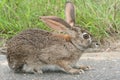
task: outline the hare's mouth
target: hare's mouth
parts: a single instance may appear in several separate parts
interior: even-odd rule
[[[89,47],[84,45],[78,44],[77,44],[71,41],[72,45],[76,47],[78,49],[82,51],[83,51]]]
[[[80,44],[78,45],[80,49],[84,50],[88,48],[88,46],[82,45]]]

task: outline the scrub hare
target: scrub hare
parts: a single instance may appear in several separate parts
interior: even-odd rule
[[[43,22],[56,31],[55,33],[53,32],[49,32],[44,30],[38,29],[30,29],[23,31],[9,40],[7,42],[7,58],[9,66],[13,71],[18,72],[25,72],[42,73],[43,71],[43,67],[45,67],[51,65],[52,65],[67,73],[73,74],[82,73],[80,72],[88,68],[87,66],[75,66],[76,63],[79,59],[83,53],[84,50],[88,48],[91,44],[92,43],[92,39],[91,35],[80,27],[79,26],[75,26],[75,15],[74,6],[71,2],[67,2],[66,4],[65,11],[66,17],[66,21],[62,19],[55,16],[41,16],[40,18]]]

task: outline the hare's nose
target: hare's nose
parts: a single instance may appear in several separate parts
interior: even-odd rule
[[[101,45],[97,42],[92,42],[92,43],[91,47],[94,48],[99,48],[100,46]]]
[[[100,45],[97,41],[95,44],[96,49],[97,48],[101,46]]]

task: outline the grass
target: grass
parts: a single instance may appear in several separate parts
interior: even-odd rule
[[[66,0],[0,0],[0,36],[4,38],[9,38],[21,31],[28,28],[39,28],[49,30],[47,26],[42,23],[39,19],[39,16],[48,15],[53,15],[58,16],[64,19],[65,18],[64,11],[65,4]],[[112,36],[115,34],[119,34],[120,32],[120,0],[70,0],[75,4],[76,10],[76,23],[87,29],[89,32],[99,40],[104,38],[107,37]]]

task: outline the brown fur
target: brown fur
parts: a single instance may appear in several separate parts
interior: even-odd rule
[[[38,29],[30,29],[23,31],[9,40],[7,42],[7,57],[8,63],[10,68],[16,72],[24,71],[27,72],[33,72],[42,73],[42,68],[43,66],[52,65],[56,65],[62,69],[64,71],[68,73],[74,74],[75,73],[79,73],[81,68],[79,69],[73,68],[80,57],[83,53],[83,51],[91,45],[91,37],[87,32],[83,32],[80,27],[71,26],[71,25],[62,19],[54,16],[43,16],[39,18],[50,27],[54,29],[59,31],[59,30],[63,32],[64,33],[54,33]],[[69,3],[69,7],[70,5],[72,9],[69,10],[70,13],[66,13],[70,15],[75,12],[72,12],[74,8],[72,6],[74,5],[71,3]],[[86,34],[90,37],[88,39],[84,39],[83,35]],[[75,19],[71,17],[73,16],[68,16],[72,18],[69,19]],[[70,8],[65,8],[68,9]],[[69,22],[69,20],[67,21]]]

